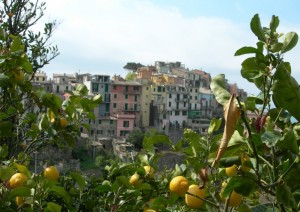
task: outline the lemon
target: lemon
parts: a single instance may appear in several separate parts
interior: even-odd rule
[[[141,183],[140,179],[140,175],[139,175],[136,173],[131,176],[129,181],[131,185],[136,186],[137,186]]]
[[[185,202],[188,207],[194,209],[200,208],[203,204],[203,200],[201,199],[200,198],[204,198],[205,196],[205,189],[199,189],[199,186],[195,184],[193,184],[189,186],[188,193],[186,194],[185,195]],[[194,196],[190,195],[191,194],[196,195]],[[196,197],[195,196],[198,196],[199,198]],[[189,192],[190,194],[188,194]]]
[[[51,166],[47,167],[44,171],[44,177],[48,179],[54,180],[58,180],[59,176],[59,173],[56,167],[54,166]]]
[[[247,154],[243,154],[241,157],[241,165],[242,163],[241,168],[243,172],[248,172],[251,170],[251,166],[250,168],[247,164],[244,163],[247,162],[247,163],[251,162],[250,158]]]
[[[169,185],[170,191],[180,196],[182,196],[187,192],[189,188],[189,184],[187,179],[185,177],[181,176],[177,176],[175,177],[171,180],[171,181]]]
[[[22,173],[17,173],[13,175],[12,175],[9,181],[10,187],[13,188],[21,187],[27,180],[28,179],[26,175]]]
[[[148,179],[153,178],[154,174],[154,169],[150,166],[144,166],[145,173],[146,173],[145,177],[150,178]]]
[[[64,128],[62,129],[66,128],[66,127],[68,123],[66,119],[64,118],[60,118],[60,122],[61,128]]]
[[[16,204],[19,206],[23,204],[24,202],[24,197],[17,196],[16,199]]]
[[[227,167],[225,168],[225,172],[228,177],[231,177],[237,175],[238,169],[237,165],[234,164],[234,165],[230,167]]]

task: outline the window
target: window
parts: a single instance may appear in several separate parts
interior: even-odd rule
[[[175,116],[179,116],[180,115],[180,111],[175,111]]]
[[[59,85],[57,85],[56,89],[56,93],[59,93]]]
[[[110,120],[110,124],[113,124],[113,120]]]
[[[134,101],[137,101],[138,97],[136,94],[134,97]]]
[[[192,89],[190,89],[190,92],[192,92]]]
[[[134,86],[133,89],[133,90],[138,91],[139,91],[139,87],[138,86]]]
[[[68,90],[68,86],[66,86],[66,90]]]
[[[92,92],[98,92],[99,88],[97,83],[92,83]]]
[[[169,102],[169,107],[171,107],[171,102]]]
[[[113,103],[113,108],[116,108],[117,107],[117,103]]]
[[[169,98],[172,98],[172,94],[169,94]]]
[[[125,87],[125,91],[128,92],[128,86],[126,85]]]
[[[103,134],[103,130],[97,130],[97,134],[100,135],[98,134],[102,135]]]
[[[116,99],[117,98],[117,94],[114,94],[114,98]]]
[[[183,106],[186,107],[186,102],[185,103],[184,101]]]
[[[125,130],[121,130],[120,132],[120,136],[124,137],[125,136],[130,133],[128,132],[130,131]]]
[[[124,108],[124,110],[128,110],[128,105],[129,104],[125,103]]]
[[[123,121],[123,127],[129,127],[129,121]]]
[[[161,86],[158,86],[157,91],[160,92],[161,92]]]
[[[128,99],[128,94],[125,94],[125,99]]]
[[[117,86],[115,85],[114,84],[113,89],[117,89]]]
[[[102,122],[99,118],[98,123],[99,124],[103,123]]]
[[[195,100],[197,100],[197,96],[195,96]]]
[[[176,109],[179,109],[179,103],[177,101],[176,105]]]
[[[195,89],[196,94],[198,91],[198,89]]]
[[[185,116],[187,116],[187,111],[182,111],[182,115]]]
[[[137,104],[134,104],[134,110],[137,111]]]
[[[150,88],[146,87],[146,91],[147,90]]]
[[[195,111],[197,108],[197,104],[193,105],[195,106]]]

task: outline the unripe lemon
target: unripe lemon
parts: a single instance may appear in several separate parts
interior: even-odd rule
[[[185,202],[188,207],[194,209],[201,208],[203,204],[203,200],[201,199],[200,198],[204,198],[205,196],[205,189],[199,189],[199,186],[195,184],[193,184],[189,186],[188,193],[186,194],[185,195]],[[190,195],[191,194],[196,195],[194,196]],[[195,196],[198,196],[199,198],[196,197]],[[190,194],[188,194],[189,192]]]
[[[140,179],[140,175],[139,175],[136,173],[131,176],[129,181],[131,185],[136,186],[137,186],[141,183]]]
[[[24,202],[24,197],[17,196],[16,199],[16,204],[19,206],[23,204]]]
[[[178,176],[174,177],[171,181],[169,185],[170,191],[180,196],[184,196],[184,194],[188,191],[189,187],[189,185],[188,181],[185,177],[181,176]]]
[[[150,166],[144,166],[145,173],[146,173],[145,177],[150,178],[148,179],[153,178],[154,174],[154,169]]]
[[[17,173],[13,175],[12,176],[9,181],[10,187],[13,188],[21,187],[27,180],[28,179],[26,175],[22,173]]]
[[[47,167],[44,171],[44,177],[48,179],[54,180],[58,180],[59,176],[59,173],[56,167],[54,166],[51,166]]]
[[[229,177],[235,176],[237,174],[238,170],[237,164],[236,166],[234,163],[234,165],[230,167],[226,167],[225,170],[226,175]]]

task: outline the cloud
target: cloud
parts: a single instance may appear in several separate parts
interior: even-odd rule
[[[73,72],[86,69],[92,73],[100,73],[104,70],[123,75],[127,72],[121,68],[128,62],[139,62],[146,65],[152,65],[156,61],[180,61],[185,64],[188,69],[201,69],[214,75],[226,72],[227,77],[238,81],[240,66],[242,58],[234,56],[234,52],[241,47],[247,45],[255,46],[256,39],[249,29],[249,21],[243,25],[227,19],[200,16],[194,17],[186,17],[174,7],[160,7],[147,0],[91,0],[85,4],[78,0],[52,0],[47,2],[49,14],[62,22],[53,38],[56,42],[61,52],[60,59],[55,60],[45,69],[50,73],[57,72],[58,62],[64,69],[59,72]]]

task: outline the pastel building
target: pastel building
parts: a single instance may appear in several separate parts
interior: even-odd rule
[[[115,78],[111,83],[111,104],[110,109],[111,115],[116,121],[116,137],[120,138],[124,137],[128,134],[136,127],[138,128],[141,127],[141,99],[142,85],[137,82],[125,81]]]

